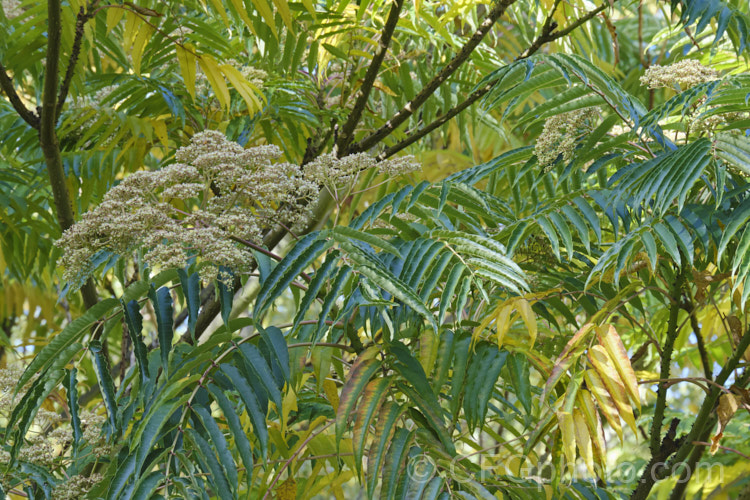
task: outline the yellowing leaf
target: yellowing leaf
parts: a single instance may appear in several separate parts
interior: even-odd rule
[[[584,375],[587,386],[593,395],[603,415],[618,436],[622,444],[624,444],[623,435],[619,415],[615,406],[601,379],[595,370],[588,369]]]
[[[424,329],[420,337],[420,343],[419,360],[426,375],[429,377],[435,363],[437,357],[438,347],[438,338],[436,333],[431,329]]]
[[[339,403],[339,397],[337,388],[335,382],[329,379],[325,379],[322,385],[325,393],[334,410],[334,411],[338,411]]]
[[[544,402],[559,380],[577,358],[577,351],[582,350],[580,345],[582,341],[592,330],[594,326],[593,324],[586,324],[580,328],[568,342],[562,352],[555,361],[550,375],[547,380],[543,393],[542,399]]]
[[[610,394],[619,414],[635,433],[637,433],[633,412],[628,400],[626,392],[617,372],[614,367],[605,348],[599,345],[595,345],[590,348],[588,352],[588,358]]]
[[[253,35],[257,36],[253,23],[249,16],[245,5],[242,0],[230,0],[231,3],[235,10],[240,16],[243,21],[248,28],[253,34]]]
[[[106,18],[106,30],[108,34],[121,20],[125,13],[125,9],[117,8],[111,8],[107,9]]]
[[[293,476],[289,475],[291,476],[275,488],[276,498],[279,500],[295,500],[297,496],[297,488],[296,481]]]
[[[289,30],[293,32],[292,16],[287,0],[273,0],[275,6],[277,10],[281,16],[284,23]]]
[[[252,3],[255,7],[271,30],[274,37],[278,39],[278,35],[274,19],[273,12],[271,5],[265,0],[252,0]]]
[[[519,298],[517,301],[517,309],[528,330],[530,341],[530,347],[533,347],[537,334],[537,325],[535,316],[532,310],[531,305],[525,298]]]
[[[512,312],[512,308],[510,305],[502,308],[498,313],[496,317],[497,340],[498,348],[502,347],[504,338],[506,334],[509,329],[511,323],[510,318]]]
[[[168,137],[166,123],[162,120],[153,120],[151,123],[153,127],[154,132],[159,140],[166,149],[168,146]]]
[[[569,412],[565,411],[557,411],[556,413],[559,427],[561,432],[561,436],[563,444],[563,450],[567,463],[571,465],[575,464],[575,460],[576,456],[575,451],[575,427],[573,415]]]
[[[630,399],[640,411],[641,405],[637,380],[625,348],[614,326],[610,325],[608,328],[602,327],[597,328],[597,334],[600,344],[604,346],[621,380]]]
[[[245,101],[247,105],[249,114],[252,115],[262,110],[262,104],[259,98],[259,94],[254,86],[246,80],[240,71],[230,65],[220,65],[220,69]]]
[[[592,444],[586,422],[580,410],[576,409],[573,413],[573,420],[577,447],[589,471],[593,476],[595,474],[592,448]]]
[[[145,23],[141,23],[131,49],[131,55],[134,72],[139,76],[141,72],[141,67],[142,57],[145,47],[155,30],[150,24]]]
[[[218,64],[212,56],[208,54],[202,54],[198,59],[201,68],[205,74],[221,106],[225,109],[229,109],[230,101],[230,94],[222,73]]]
[[[193,47],[186,43],[184,47],[178,44],[176,46],[176,52],[183,79],[187,90],[191,97],[195,98],[195,84],[196,76],[195,55],[192,51]]]
[[[719,445],[719,441],[723,435],[724,429],[738,409],[738,404],[737,399],[733,393],[723,393],[719,399],[719,403],[717,409],[717,413],[719,421],[719,427],[716,435],[712,437],[712,444],[710,448],[710,452],[713,456],[718,449]]]
[[[606,468],[606,447],[601,422],[595,408],[593,400],[589,391],[585,390],[578,391],[579,410],[584,418],[591,440],[593,453],[595,462],[599,468],[598,470],[602,475]]]

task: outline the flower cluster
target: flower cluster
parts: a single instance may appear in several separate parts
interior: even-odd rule
[[[200,258],[200,273],[205,282],[214,279],[222,265],[240,273],[249,269],[253,258],[246,248],[262,244],[263,234],[279,223],[295,232],[305,227],[309,219],[311,203],[316,199],[321,185],[334,186],[352,182],[363,169],[377,167],[381,173],[392,176],[419,168],[410,156],[378,163],[366,154],[351,155],[338,159],[335,154],[325,154],[301,168],[292,163],[275,162],[282,154],[277,146],[268,145],[244,148],[215,130],[195,134],[188,146],[180,148],[175,155],[176,162],[156,171],[140,171],[133,173],[107,192],[99,206],[87,213],[55,243],[64,250],[61,260],[65,279],[74,287],[80,287],[93,270],[92,257],[104,250],[124,257],[139,249],[145,249],[144,260],[154,269],[183,268],[192,257]]]
[[[690,124],[690,130],[698,134],[706,134],[710,136],[721,126],[735,121],[744,120],[750,118],[750,113],[746,112],[728,112],[706,116],[698,116],[694,118]]]
[[[72,476],[66,481],[56,486],[51,496],[57,500],[74,500],[84,498],[89,491],[97,484],[103,480],[103,476],[98,473],[93,473],[89,476],[77,475]]]
[[[65,267],[65,279],[80,286],[91,271],[91,257],[103,249],[124,256],[139,248],[146,248],[145,260],[154,268],[184,267],[191,256],[199,255],[205,265],[201,271],[204,280],[215,278],[218,266],[226,266],[238,271],[246,270],[251,262],[251,256],[237,244],[244,242],[260,242],[264,231],[278,222],[298,228],[306,223],[309,203],[317,193],[317,186],[303,177],[298,166],[286,163],[271,163],[282,154],[276,146],[260,146],[246,149],[216,131],[207,131],[195,135],[189,145],[176,151],[177,162],[157,171],[137,171],[106,193],[101,204],[83,216],[82,220],[66,231],[57,243],[64,251],[61,264]]]
[[[60,413],[40,407],[35,416],[18,454],[18,459],[36,466],[48,468],[52,467],[65,457],[73,438],[73,431],[69,422],[64,422]],[[108,443],[102,430],[106,421],[105,417],[89,410],[82,410],[80,414],[82,433],[81,445],[90,447],[90,452],[100,458],[112,454],[112,446]],[[8,419],[15,407],[22,399],[30,384],[22,388],[15,394],[17,382],[23,371],[19,366],[11,366],[0,370],[0,419]],[[11,479],[13,471],[0,474],[0,482],[7,484]],[[0,450],[0,462],[8,463],[11,454],[5,450]],[[55,495],[54,498],[68,498]],[[78,495],[70,498],[79,498]]]
[[[23,10],[21,7],[21,0],[2,0],[2,9],[5,15],[8,19],[12,19],[20,16],[23,14]]]
[[[377,162],[375,158],[363,153],[353,154],[338,159],[335,149],[332,153],[323,154],[304,166],[304,173],[306,177],[320,185],[326,186],[333,191],[343,186],[350,186],[357,180],[360,173],[371,168],[376,167],[379,173],[389,177],[394,177],[412,172],[421,169],[420,165],[416,162],[413,156],[404,156]]]
[[[581,135],[593,129],[594,118],[599,118],[595,108],[585,108],[549,117],[545,122],[543,130],[535,143],[535,152],[539,164],[545,171],[549,170],[560,156],[563,162],[571,161],[577,141]]]
[[[641,84],[646,86],[650,89],[666,87],[675,88],[682,91],[697,85],[718,79],[718,73],[712,69],[702,65],[700,62],[690,59],[686,59],[667,66],[654,65],[647,69],[644,74],[640,79]]]

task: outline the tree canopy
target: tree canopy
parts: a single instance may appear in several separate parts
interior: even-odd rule
[[[750,9],[746,0],[491,0],[481,1],[290,0],[166,1],[3,0],[0,12],[0,426],[0,497],[41,499],[274,498],[490,499],[585,498],[750,498],[750,331],[747,309],[750,291],[750,79],[748,72]]]

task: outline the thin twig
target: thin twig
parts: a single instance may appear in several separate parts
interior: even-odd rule
[[[404,4],[404,0],[395,0],[392,4],[384,27],[380,39],[380,50],[376,53],[371,62],[364,77],[359,93],[351,112],[346,121],[341,128],[337,143],[339,152],[343,153],[348,147],[351,142],[355,128],[359,123],[371,92],[383,60],[388,50],[393,33],[398,23],[399,17]]]
[[[20,117],[34,129],[39,129],[40,125],[40,119],[38,115],[25,106],[15,89],[13,82],[2,63],[0,61],[0,87],[5,93],[13,107]]]
[[[347,153],[355,153],[368,150],[394,131],[425,103],[446,80],[466,61],[494,24],[516,0],[499,0],[493,7],[479,27],[459,51],[416,96],[397,112],[383,126],[348,149]]]
[[[288,459],[277,473],[265,493],[262,500],[266,500],[283,473],[303,450],[310,441],[315,437],[320,434],[334,424],[334,419],[322,427],[313,432],[301,443],[299,447]]]
[[[418,129],[407,132],[407,137],[396,144],[386,149],[378,155],[377,159],[381,161],[390,157],[432,132],[468,108],[482,98],[495,86],[494,81],[474,91],[463,101],[449,110],[435,118],[432,122]],[[515,62],[528,58],[546,44],[567,35],[604,10],[608,4],[604,4],[590,11],[573,23],[560,31],[554,31],[556,25],[548,18],[549,22],[545,22],[542,32],[523,53],[516,57]]]

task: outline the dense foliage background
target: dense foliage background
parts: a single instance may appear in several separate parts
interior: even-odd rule
[[[108,3],[97,0],[3,0],[0,12],[0,270],[0,494],[10,498],[425,498],[750,498],[748,274],[750,270],[750,78],[747,73],[750,8],[745,0],[603,1],[569,0],[430,1],[262,0]]]

